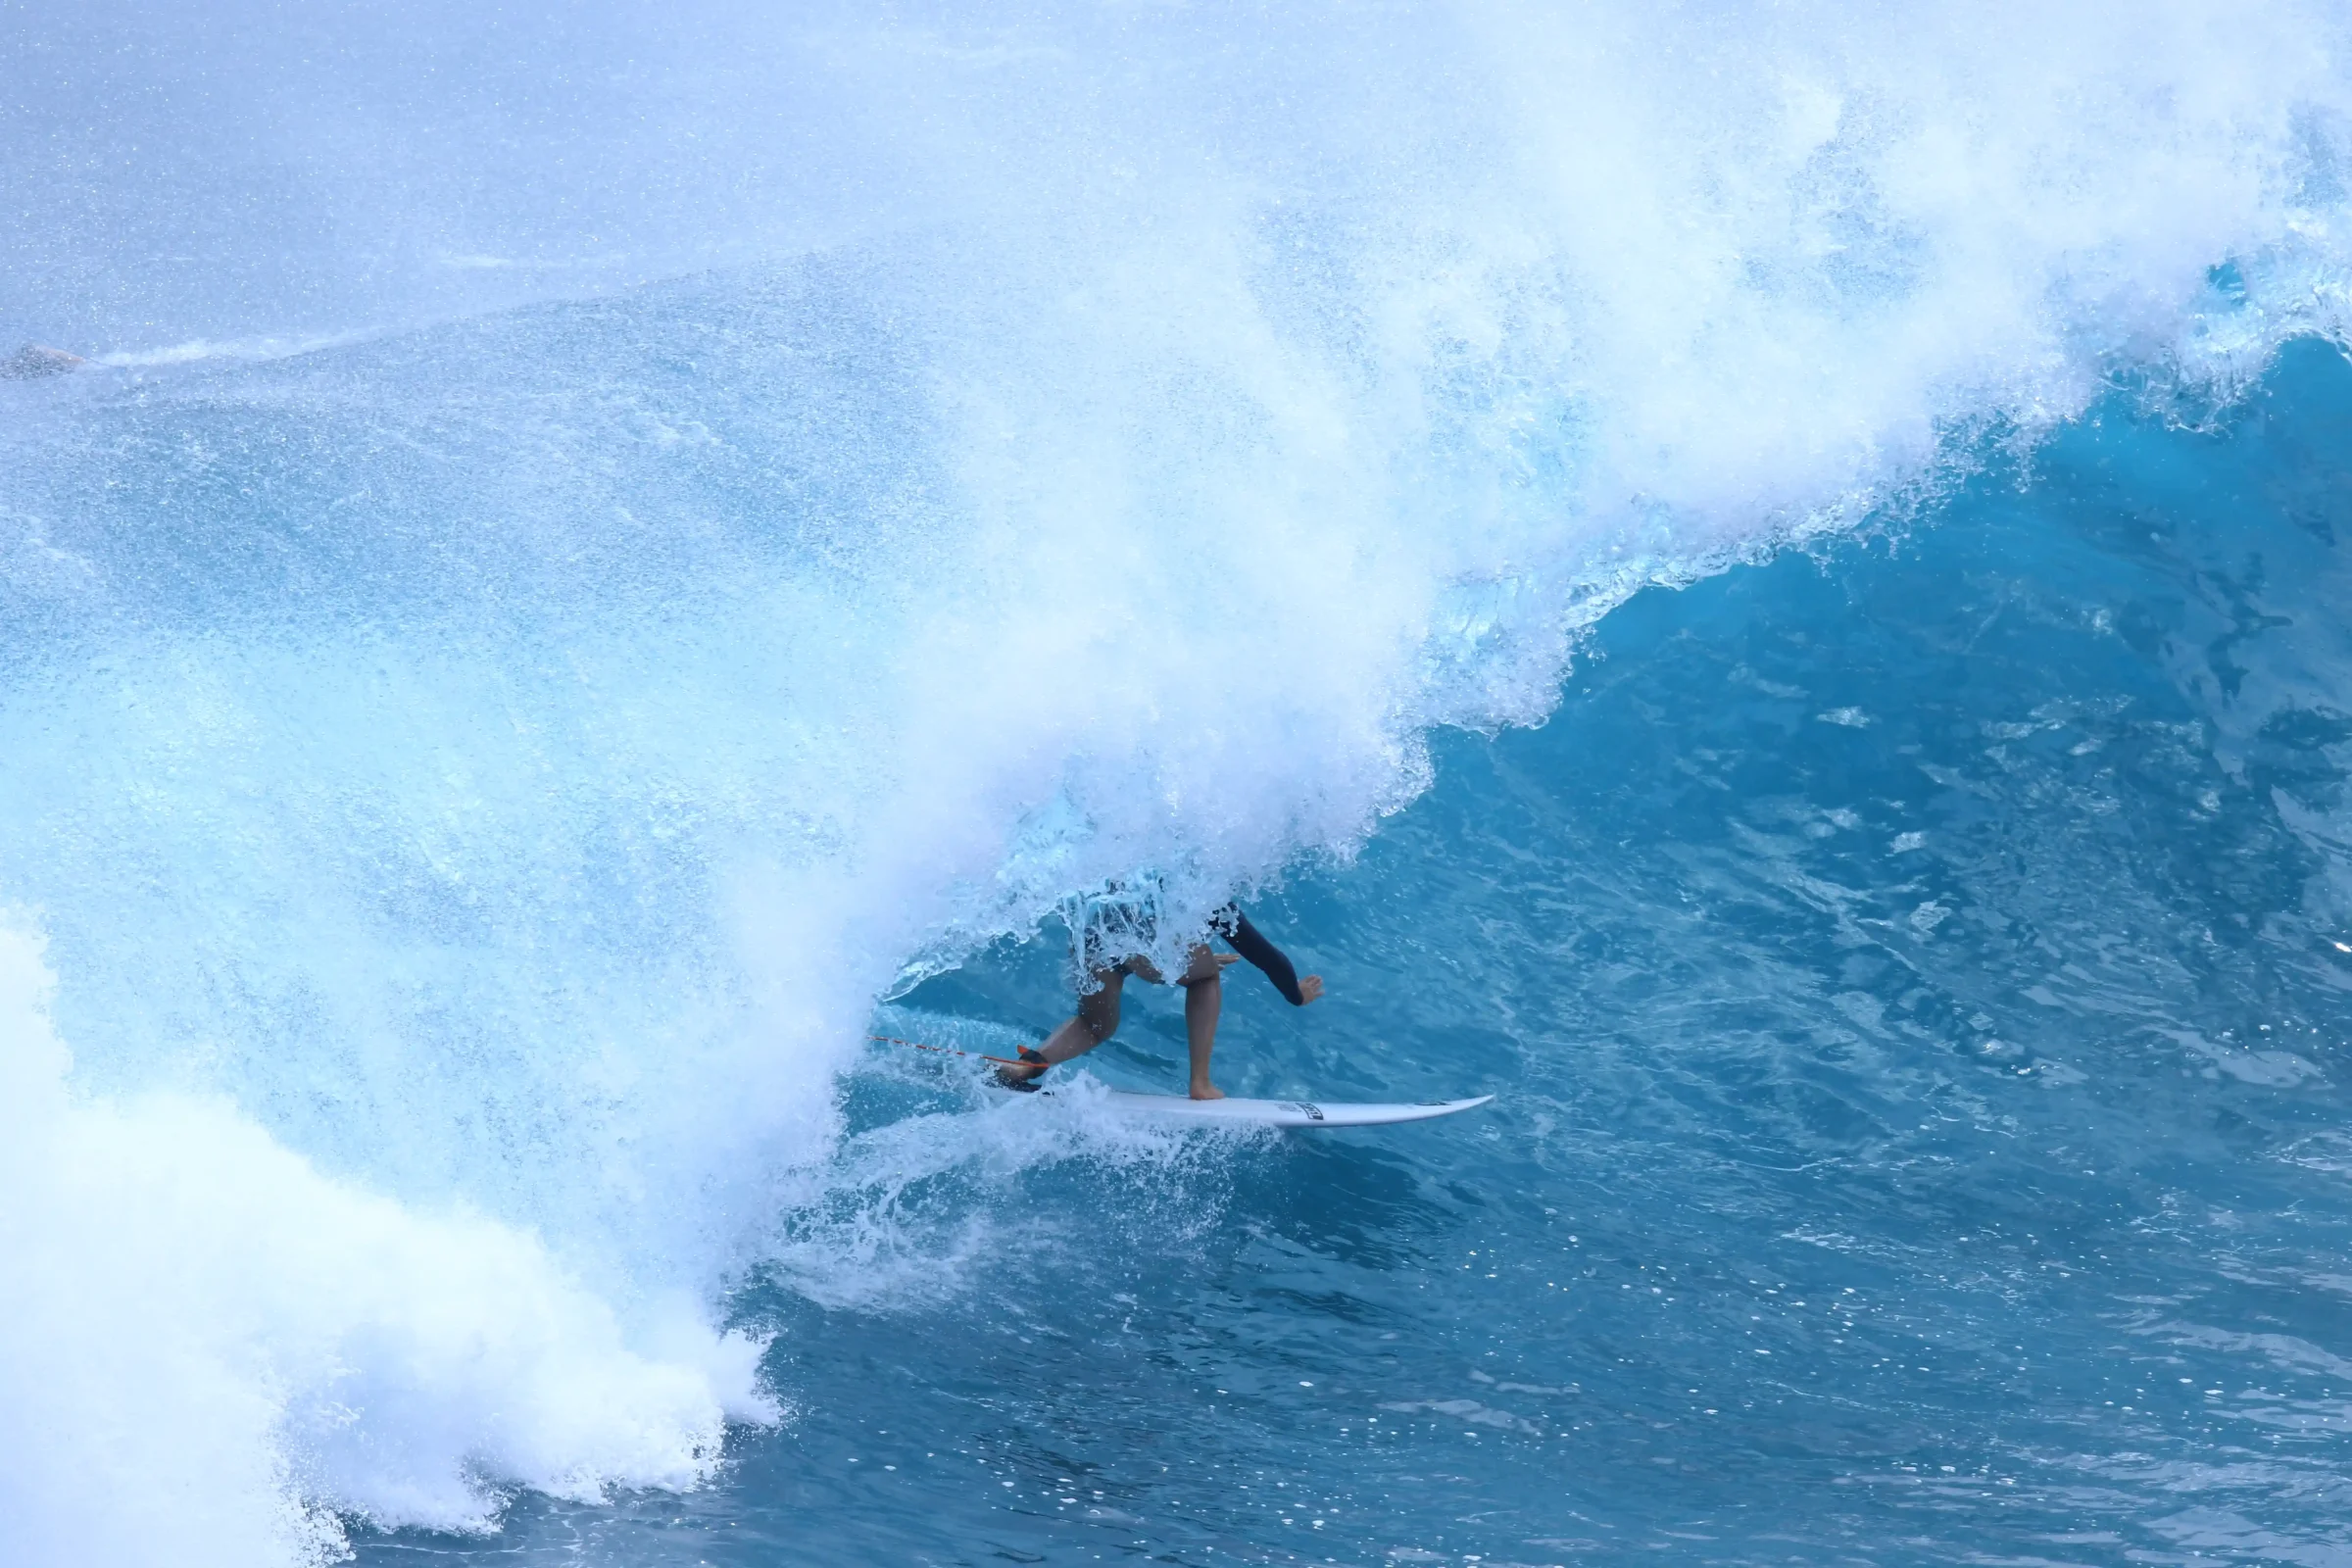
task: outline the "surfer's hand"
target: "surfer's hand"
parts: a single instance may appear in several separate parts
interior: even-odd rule
[[[1308,975],[1299,980],[1300,1005],[1311,1003],[1323,995],[1324,987],[1322,978],[1318,975]]]
[[[1220,968],[1241,961],[1241,955],[1232,953],[1213,953],[1213,956]]]

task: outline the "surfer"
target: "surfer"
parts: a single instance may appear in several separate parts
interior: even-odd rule
[[[1039,1048],[1019,1048],[1019,1063],[1000,1066],[999,1077],[1007,1087],[1027,1089],[1050,1068],[1094,1049],[1116,1033],[1120,1017],[1120,996],[1129,974],[1152,984],[1168,983],[1161,970],[1138,950],[1150,948],[1157,939],[1159,891],[1157,878],[1148,874],[1112,882],[1100,893],[1074,900],[1064,912],[1073,932],[1073,958],[1083,977],[1075,1015],[1055,1029]],[[1203,939],[1190,947],[1186,968],[1173,982],[1184,990],[1190,1067],[1189,1098],[1205,1101],[1225,1098],[1210,1080],[1210,1063],[1222,1004],[1222,968],[1244,958],[1262,971],[1293,1005],[1306,1005],[1324,993],[1320,976],[1299,977],[1290,959],[1251,924],[1236,904],[1229,903],[1210,916]],[[1217,954],[1205,937],[1220,937],[1236,951]]]

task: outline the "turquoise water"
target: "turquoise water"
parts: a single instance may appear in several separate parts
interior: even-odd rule
[[[526,6],[20,6],[27,54],[1,114],[0,337],[83,355],[71,373],[0,379],[0,1563],[36,1568],[313,1568],[328,1562],[838,1563],[2352,1561],[2344,1000],[2352,975],[2352,39],[2336,7],[1184,7]],[[1196,1134],[1114,1112],[1099,1091],[1179,1085],[1180,1003],[1138,985],[1120,1037],[1032,1098],[873,1034],[1002,1054],[1066,1014],[1064,899],[1146,866],[1162,876],[1170,935],[1234,897],[1330,991],[1296,1012],[1247,970],[1230,987],[1217,1074],[1230,1093],[1379,1100],[1493,1095],[1474,1114],[1374,1133]]]
[[[1544,728],[1442,745],[1436,785],[1348,867],[1306,872],[1255,906],[1333,986],[1329,1004],[1296,1015],[1254,982],[1234,988],[1221,1061],[1234,1092],[1389,1098],[1495,1093],[1488,1110],[1443,1124],[942,1169],[878,1160],[824,1224],[888,1227],[896,1248],[962,1259],[914,1299],[840,1300],[787,1267],[733,1298],[737,1317],[779,1334],[768,1364],[803,1408],[788,1429],[745,1439],[710,1492],[604,1509],[523,1507],[485,1555],[607,1562],[1555,1562],[1638,1552],[1692,1562],[2328,1560],[2348,1550],[2345,1050],[2346,575],[2352,372],[2331,351],[2299,348],[2223,431],[2194,435],[2103,416],[2041,454],[2029,488],[1988,479],[1927,525],[1637,598],[1610,617]],[[895,1023],[977,1044],[1054,1021],[1059,954],[1048,940],[1004,949],[912,994]],[[925,1116],[1053,1120],[1053,1106],[986,1101],[960,1074],[880,1052],[848,1079],[852,1160]],[[1107,1082],[1177,1084],[1182,1015],[1164,1003],[1089,1061]],[[396,1537],[363,1546],[365,1562],[466,1548]]]

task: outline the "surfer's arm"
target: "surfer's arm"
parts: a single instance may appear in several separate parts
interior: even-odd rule
[[[1309,976],[1312,994],[1303,987],[1291,960],[1253,926],[1238,906],[1229,906],[1226,917],[1218,921],[1217,930],[1242,957],[1263,972],[1293,1005],[1303,1005],[1321,993],[1320,981]]]

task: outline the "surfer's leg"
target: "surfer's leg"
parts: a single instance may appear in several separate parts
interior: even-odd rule
[[[1223,961],[1205,944],[1194,950],[1187,970],[1177,983],[1184,988],[1190,1069],[1190,1099],[1210,1100],[1225,1098],[1210,1080],[1210,1060],[1221,1011]]]
[[[1014,1082],[1025,1082],[1042,1074],[1048,1066],[1069,1060],[1099,1046],[1115,1032],[1120,1022],[1120,994],[1131,963],[1125,963],[1092,972],[1095,989],[1079,997],[1076,1014],[1054,1030],[1038,1049],[1039,1063],[1000,1067],[1000,1076]]]

